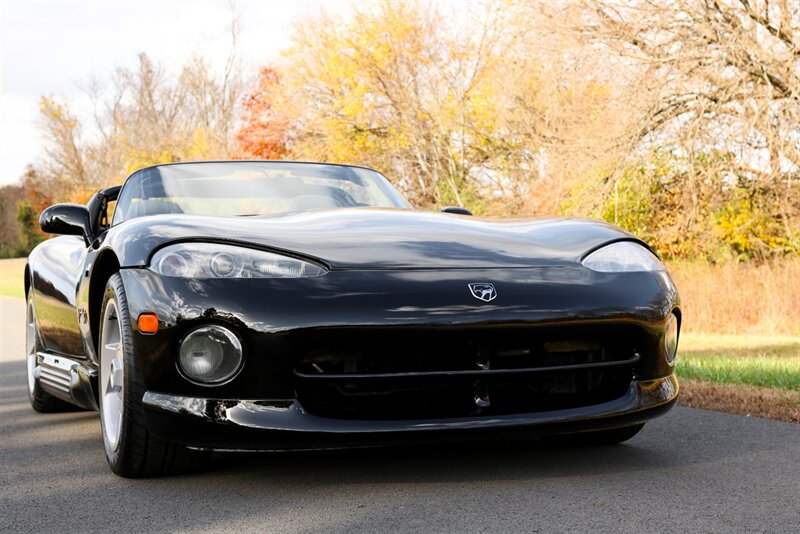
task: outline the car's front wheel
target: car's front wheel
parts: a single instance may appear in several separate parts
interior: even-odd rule
[[[152,435],[146,428],[142,400],[145,391],[140,365],[133,346],[133,330],[121,277],[116,273],[108,280],[103,300],[99,336],[99,400],[102,434],[106,455],[112,471],[119,475],[132,478],[154,476],[188,470],[207,457],[207,453],[191,450],[178,444],[166,442]]]
[[[566,434],[559,434],[542,436],[542,440],[548,444],[562,446],[594,446],[611,445],[623,442],[633,437],[644,427],[644,423],[612,429]]]

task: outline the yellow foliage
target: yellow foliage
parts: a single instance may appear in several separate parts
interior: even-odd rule
[[[172,152],[166,149],[155,152],[149,152],[145,150],[140,150],[132,149],[127,155],[125,159],[125,164],[126,174],[130,174],[143,167],[160,164],[173,162],[177,161]]]
[[[495,65],[498,53],[491,48],[498,43],[490,39],[484,41],[466,33],[447,33],[445,21],[437,10],[416,3],[382,2],[364,6],[347,19],[322,18],[297,28],[294,46],[285,53],[290,66],[285,78],[286,107],[297,117],[298,129],[290,149],[300,158],[354,163],[373,166],[399,174],[395,180],[420,206],[435,202],[463,203],[471,188],[477,187],[471,174],[478,171],[495,144],[503,138],[499,117],[505,97]]]
[[[88,202],[97,191],[93,189],[90,189],[82,187],[78,187],[70,191],[66,199],[62,200],[65,202],[84,204]]]
[[[735,254],[745,258],[768,255],[772,251],[790,251],[791,245],[784,232],[784,228],[777,224],[768,214],[754,206],[751,198],[745,192],[740,192],[715,215],[714,222],[721,240],[729,246]]]
[[[206,158],[209,152],[209,143],[207,133],[202,129],[196,127],[193,131],[191,140],[184,149],[186,154],[186,159],[193,160],[200,160]]]

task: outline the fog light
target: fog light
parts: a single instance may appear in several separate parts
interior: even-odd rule
[[[211,325],[198,328],[189,333],[183,340],[180,347],[179,361],[182,372],[190,379],[210,384],[224,382],[235,376],[241,367],[243,357],[241,344],[237,336],[229,329],[216,325]]]
[[[670,367],[674,365],[677,353],[678,341],[678,320],[675,314],[671,313],[668,320],[665,336],[665,348],[666,360]]]

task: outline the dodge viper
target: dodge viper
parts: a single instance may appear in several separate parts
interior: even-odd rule
[[[500,221],[474,217],[464,208],[444,208],[439,212],[414,210],[378,171],[355,166],[277,161],[227,161],[156,165],[136,171],[120,186],[101,190],[85,205],[56,203],[41,214],[41,229],[59,236],[41,243],[30,254],[25,272],[28,390],[32,408],[43,413],[73,406],[98,410],[105,452],[112,471],[126,477],[152,476],[187,469],[215,451],[315,449],[528,433],[556,443],[613,444],[632,438],[648,420],[668,411],[677,399],[678,385],[673,371],[681,322],[679,294],[661,262],[645,242],[613,225],[589,220],[554,218]]]

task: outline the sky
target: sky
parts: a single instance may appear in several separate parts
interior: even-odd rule
[[[94,78],[108,78],[117,66],[132,67],[136,65],[138,53],[144,52],[157,62],[176,70],[194,54],[200,53],[214,65],[222,67],[230,52],[230,28],[233,11],[239,28],[238,54],[247,73],[256,71],[259,65],[279,60],[281,50],[289,46],[292,25],[325,9],[329,14],[347,8],[344,0],[187,1],[93,1],[72,2],[0,0],[0,185],[17,182],[28,163],[35,162],[42,150],[42,137],[38,127],[38,100],[43,95],[54,95],[70,101],[79,115],[88,111],[88,100],[83,89]]]

